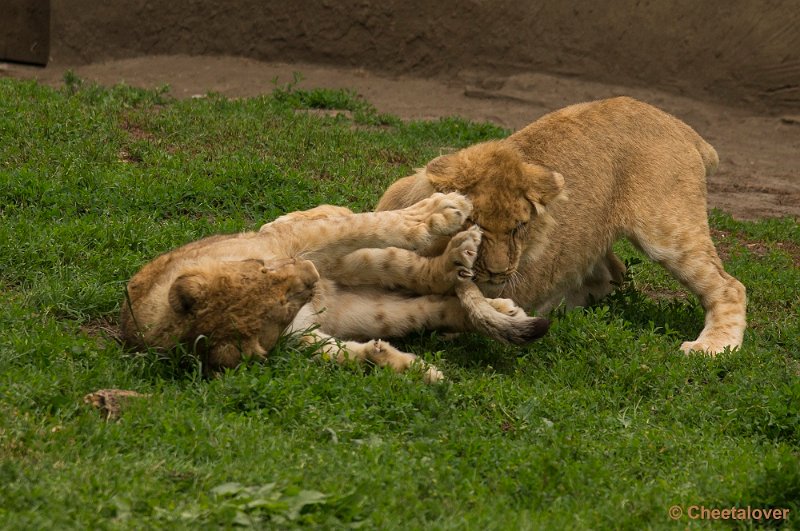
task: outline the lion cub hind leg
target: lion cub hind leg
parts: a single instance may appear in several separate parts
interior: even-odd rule
[[[369,362],[381,367],[388,367],[399,373],[407,371],[416,365],[422,369],[425,383],[432,384],[445,380],[442,372],[434,366],[426,363],[415,355],[401,351],[383,340],[377,339],[365,342],[351,341],[339,341],[328,335],[319,331],[311,331],[303,334],[302,341],[308,344],[317,344],[324,357],[342,364],[352,360],[360,363]]]
[[[413,354],[400,351],[385,341],[376,339],[364,342],[352,340],[342,341],[340,337],[357,338],[396,335],[386,319],[369,308],[375,297],[355,294],[348,291],[336,289],[331,281],[323,281],[325,285],[319,294],[319,300],[302,308],[288,330],[299,332],[303,342],[317,347],[324,357],[343,364],[350,359],[360,363],[370,362],[382,367],[387,366],[398,372],[403,372],[417,365],[423,370],[425,383],[435,383],[444,379],[443,374],[435,366],[428,364]],[[417,322],[407,323],[408,331],[414,330]],[[326,310],[326,303],[332,303],[332,307]],[[402,299],[398,296],[391,296],[395,299]]]
[[[681,348],[685,353],[700,351],[715,355],[728,348],[733,349],[741,346],[746,325],[746,289],[741,283],[725,271],[711,239],[706,222],[692,224],[688,216],[683,226],[676,225],[667,229],[654,227],[649,230],[643,230],[635,236],[635,241],[647,255],[662,265],[699,298],[706,313],[704,328],[696,340],[683,342]]]
[[[550,324],[546,318],[528,316],[526,312],[509,299],[486,299],[473,281],[462,281],[456,288],[456,293],[461,303],[473,330],[479,331],[493,338],[506,343],[517,344],[526,344],[542,337],[548,331]]]

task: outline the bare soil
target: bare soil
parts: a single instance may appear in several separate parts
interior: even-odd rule
[[[548,112],[572,103],[618,95],[629,95],[658,106],[686,121],[717,149],[721,162],[719,170],[709,181],[709,205],[724,210],[741,219],[782,216],[800,218],[800,115],[790,109],[783,113],[761,114],[741,106],[733,107],[653,89],[600,83],[577,78],[534,73],[503,75],[476,70],[461,70],[447,81],[376,73],[362,69],[324,66],[305,63],[276,63],[238,57],[170,55],[166,56],[148,56],[75,66],[57,64],[42,68],[0,64],[0,75],[35,79],[54,86],[61,85],[65,70],[72,69],[79,77],[107,85],[123,82],[133,86],[154,87],[169,84],[173,97],[186,98],[214,91],[229,97],[249,97],[271,92],[277,83],[282,84],[292,81],[295,71],[303,75],[299,87],[350,88],[361,94],[381,111],[397,115],[404,119],[431,119],[455,115],[474,120],[488,121],[516,130]]]

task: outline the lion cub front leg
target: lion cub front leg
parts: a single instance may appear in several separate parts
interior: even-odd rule
[[[439,294],[449,293],[453,291],[456,285],[460,282],[474,277],[473,269],[482,239],[482,231],[476,224],[468,229],[457,234],[450,240],[444,252],[440,255],[431,259],[427,277],[423,279],[429,284],[430,293]]]
[[[472,211],[472,203],[459,193],[444,194],[438,193],[403,210],[346,215],[325,219],[314,219],[310,221],[295,219],[288,223],[273,223],[263,226],[261,232],[296,244],[297,250],[290,250],[290,254],[294,253],[313,262],[323,277],[334,278],[344,256],[361,249],[382,249],[392,247],[429,253],[462,227]]]
[[[482,235],[481,231],[476,225],[457,234],[449,241],[443,254],[432,258],[419,256],[415,252],[397,248],[377,249],[362,249],[347,255],[329,276],[341,284],[347,286],[379,286],[391,289],[403,288],[419,294],[443,294],[452,292],[459,281],[473,277],[473,267],[481,241]]]

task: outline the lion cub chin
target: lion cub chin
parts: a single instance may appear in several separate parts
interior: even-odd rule
[[[435,192],[457,191],[470,198],[474,206],[471,218],[483,231],[482,244],[474,267],[478,284],[485,295],[509,297],[524,308],[547,311],[565,300],[570,305],[585,305],[610,293],[622,280],[626,268],[612,251],[612,245],[618,238],[627,238],[697,295],[706,312],[705,325],[697,340],[684,342],[680,349],[714,354],[741,346],[746,323],[746,294],[744,286],[725,271],[709,235],[706,200],[706,179],[718,166],[718,153],[687,124],[649,105],[627,97],[577,104],[549,114],[503,140],[483,143],[431,161],[426,168],[391,185],[380,201],[376,210],[401,208]],[[556,171],[563,179],[563,190],[543,185],[543,177]]]

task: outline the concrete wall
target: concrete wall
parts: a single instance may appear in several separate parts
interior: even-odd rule
[[[230,54],[277,61],[301,60],[431,76],[451,76],[464,69],[490,70],[502,74],[535,70],[601,81],[659,87],[700,97],[768,109],[800,108],[800,0],[717,0],[609,0],[602,2],[575,0],[521,2],[506,0],[300,0],[169,0],[52,0],[51,59],[64,65],[148,54]]]

